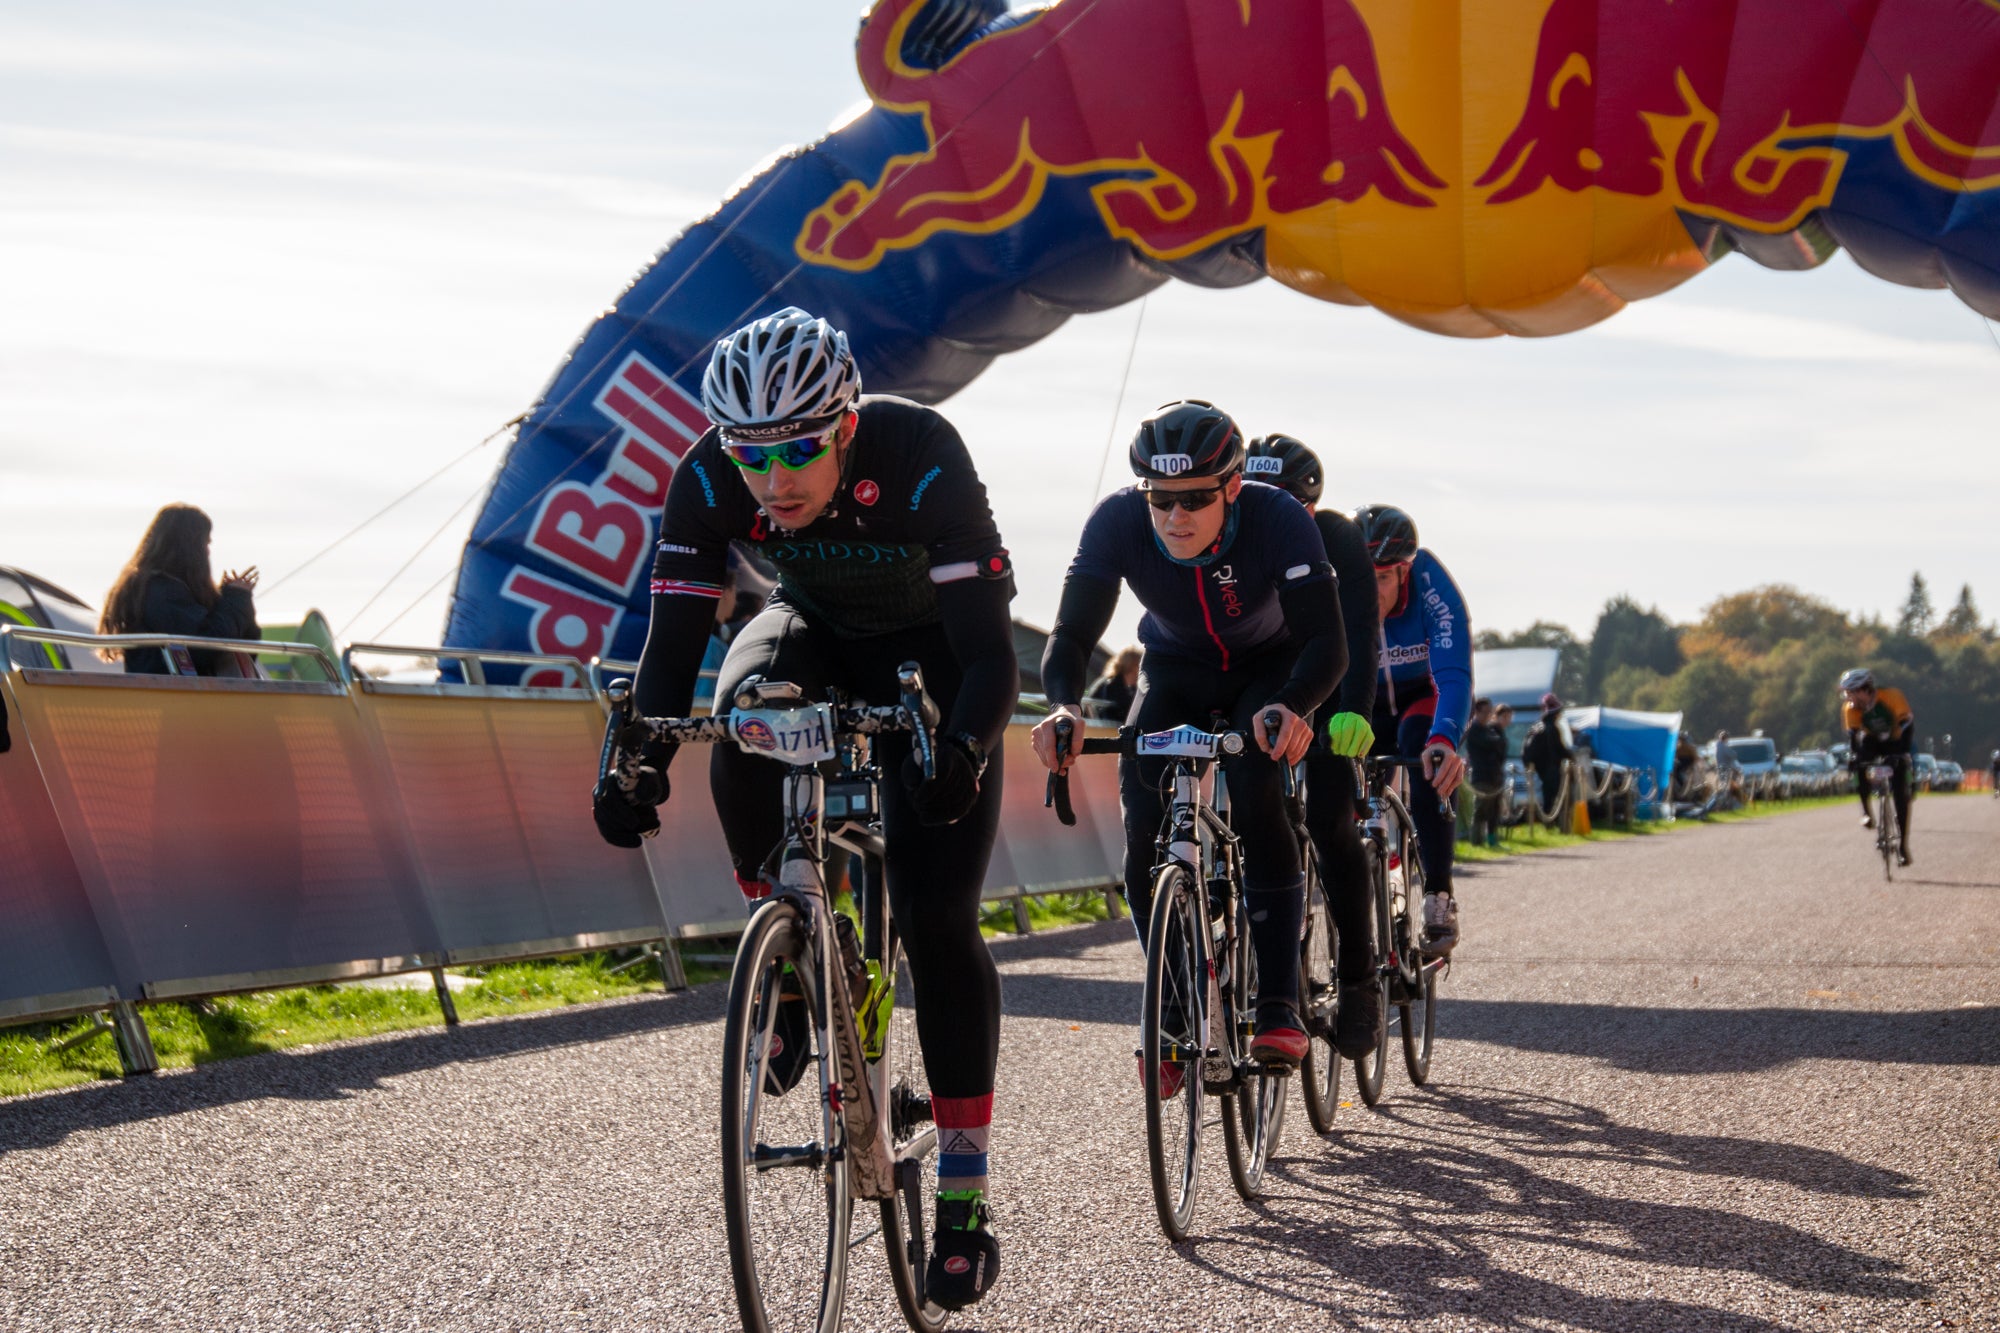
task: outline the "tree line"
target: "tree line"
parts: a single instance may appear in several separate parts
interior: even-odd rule
[[[1693,624],[1680,625],[1622,595],[1607,602],[1588,641],[1559,624],[1541,621],[1515,634],[1480,632],[1476,648],[1545,647],[1560,651],[1557,691],[1565,700],[1652,711],[1681,711],[1685,728],[1700,740],[1723,728],[1737,735],[1760,729],[1786,751],[1827,745],[1845,737],[1839,726],[1837,680],[1851,666],[1869,666],[1882,684],[1902,688],[1917,716],[1918,746],[1975,769],[2000,745],[2000,629],[1982,621],[1969,584],[1943,616],[1937,614],[1924,576],[1916,572],[1902,610],[1893,624],[1875,616],[1857,617],[1788,585],[1769,585],[1719,598]]]

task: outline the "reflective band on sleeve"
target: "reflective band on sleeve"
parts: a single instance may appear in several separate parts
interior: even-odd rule
[[[929,570],[929,576],[932,582],[940,584],[980,577],[980,569],[977,562],[963,561],[934,567]]]
[[[720,585],[683,580],[655,579],[650,581],[650,593],[655,596],[666,595],[681,595],[702,597],[710,599],[719,599],[722,591]]]

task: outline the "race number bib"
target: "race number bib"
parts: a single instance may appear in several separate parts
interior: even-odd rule
[[[731,715],[732,734],[743,751],[800,766],[812,764],[835,757],[832,708],[824,703],[789,709],[735,709]]]

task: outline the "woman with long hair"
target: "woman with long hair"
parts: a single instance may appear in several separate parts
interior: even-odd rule
[[[170,634],[201,638],[256,639],[261,635],[255,616],[252,592],[259,578],[257,567],[224,573],[219,588],[210,571],[211,520],[199,507],[178,503],[162,507],[106,596],[98,632],[106,634]],[[247,675],[243,653],[192,649],[186,663],[171,659],[167,650],[139,647],[123,654],[127,673],[187,674],[187,665],[203,677]],[[121,651],[107,648],[102,656],[115,660]]]

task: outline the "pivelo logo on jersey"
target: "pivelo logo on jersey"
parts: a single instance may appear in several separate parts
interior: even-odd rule
[[[1233,572],[1233,564],[1224,564],[1215,568],[1211,573],[1216,582],[1224,613],[1231,618],[1237,618],[1243,614],[1244,608],[1237,586],[1238,580]]]
[[[918,509],[926,492],[933,481],[942,474],[942,466],[933,466],[923,477],[918,484],[913,493],[908,507],[913,512]]]
[[[865,506],[873,506],[880,497],[880,488],[877,483],[872,480],[862,480],[854,486],[852,493],[857,502]]]

